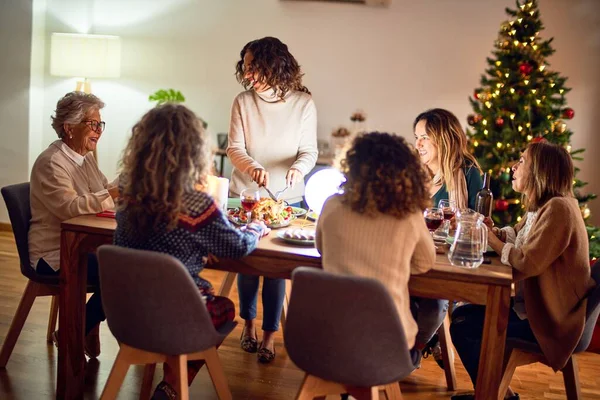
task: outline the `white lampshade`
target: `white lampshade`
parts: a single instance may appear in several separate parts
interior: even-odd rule
[[[51,50],[50,71],[51,75],[58,76],[92,78],[114,78],[120,76],[121,56],[121,42],[118,36],[80,34],[52,33],[51,38]]]
[[[343,174],[338,170],[334,168],[327,168],[318,171],[311,176],[308,180],[305,187],[305,200],[309,208],[317,214],[321,213],[324,204],[327,198],[339,192],[339,187],[341,183],[345,181]]]

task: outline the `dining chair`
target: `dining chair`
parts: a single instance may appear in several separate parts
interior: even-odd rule
[[[301,400],[322,396],[348,393],[359,398],[379,399],[379,390],[384,390],[389,399],[402,399],[399,382],[414,370],[403,328],[393,300],[381,282],[370,278],[332,274],[315,268],[299,267],[292,273],[292,288],[284,338],[285,347],[291,360],[306,373],[296,398]]]
[[[231,321],[215,330],[199,290],[186,269],[179,260],[167,254],[119,247],[111,245],[102,245],[98,249],[100,283],[103,304],[109,328],[121,346],[102,394],[101,399],[115,399],[131,364],[145,365],[140,400],[149,398],[156,363],[167,363],[176,371],[179,399],[189,399],[187,360],[205,360],[213,384],[220,399],[231,399],[231,393],[216,349],[238,323]]]
[[[586,351],[590,343],[592,336],[600,311],[600,262],[596,262],[592,268],[592,277],[596,281],[597,285],[590,293],[587,300],[586,313],[586,320],[582,336],[578,344],[562,370],[566,393],[568,400],[574,400],[581,399],[581,394],[578,373],[578,368],[576,358],[576,354]],[[520,339],[508,339],[506,346],[506,355],[503,375],[500,386],[500,398],[504,397],[507,391],[516,368],[520,366],[526,365],[538,362],[548,365],[547,360],[538,344]]]
[[[21,272],[28,280],[27,284],[20,301],[1,349],[0,354],[0,368],[5,368],[15,346],[35,299],[40,296],[52,296],[46,340],[52,342],[52,334],[55,330],[58,312],[59,277],[47,276],[38,274],[35,269],[30,266],[28,235],[31,217],[30,200],[30,184],[28,182],[8,186],[2,188],[1,192],[6,204],[18,252]]]

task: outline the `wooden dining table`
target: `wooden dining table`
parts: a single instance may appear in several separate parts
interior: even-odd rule
[[[446,255],[439,254],[432,269],[424,274],[411,276],[409,284],[410,294],[424,297],[466,301],[470,303],[486,305],[486,310],[480,361],[476,386],[476,399],[497,400],[501,378],[511,293],[512,269],[502,265],[497,257],[492,257],[492,264],[473,269],[455,267],[450,264]],[[57,399],[83,399],[85,358],[84,351],[84,330],[87,270],[87,254],[93,252],[102,244],[112,244],[116,223],[115,219],[86,215],[65,221],[61,224],[59,343],[58,354]],[[321,268],[321,256],[315,248],[296,246],[285,242],[272,231],[270,235],[260,240],[258,247],[249,255],[241,259],[220,259],[206,267],[224,271],[290,279],[293,270],[300,266]]]

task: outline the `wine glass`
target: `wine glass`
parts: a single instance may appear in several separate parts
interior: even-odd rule
[[[444,221],[441,228],[438,232],[439,236],[447,237],[449,234],[450,221],[455,215],[457,209],[455,200],[444,200],[439,201],[438,207],[442,210]]]
[[[424,213],[425,223],[433,238],[433,232],[440,227],[444,220],[443,211],[439,208],[432,208],[434,207],[425,209]]]
[[[251,217],[251,213],[253,209],[257,206],[260,200],[260,193],[258,189],[247,188],[242,190],[240,194],[241,205],[243,209],[246,213],[246,224],[250,223]]]

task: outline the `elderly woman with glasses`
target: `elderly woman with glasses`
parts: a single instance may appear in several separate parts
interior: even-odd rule
[[[100,111],[104,106],[103,102],[94,95],[71,91],[59,100],[51,123],[59,138],[39,155],[32,168],[30,182],[31,219],[29,233],[29,246],[31,265],[40,275],[59,275],[60,261],[60,228],[61,222],[80,215],[97,213],[114,207],[114,199],[118,193],[118,187],[109,184],[106,178],[99,169],[93,154],[106,124],[101,120]],[[88,356],[94,358],[100,354],[99,323],[105,319],[99,291],[95,292],[87,303],[85,327],[86,336],[85,351]],[[91,254],[88,258],[88,284],[98,287],[98,268],[95,256]]]

